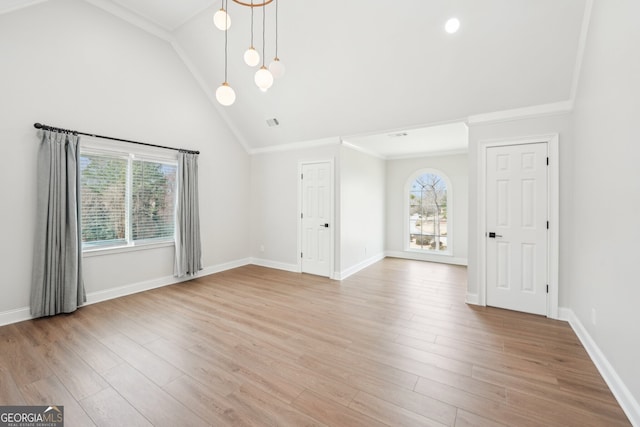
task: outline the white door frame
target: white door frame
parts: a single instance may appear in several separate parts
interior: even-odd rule
[[[559,319],[558,310],[558,275],[559,253],[559,140],[558,134],[547,134],[537,136],[479,141],[478,166],[478,206],[477,219],[478,241],[478,305],[486,306],[487,298],[486,268],[487,248],[486,232],[487,160],[487,149],[491,147],[537,143],[547,143],[549,159],[548,174],[548,213],[549,225],[547,254],[548,260],[547,281],[549,288],[547,310],[547,318]]]
[[[298,272],[302,274],[302,258],[300,254],[302,253],[302,217],[301,219],[303,198],[302,193],[303,188],[301,178],[303,166],[308,164],[329,163],[330,171],[330,203],[329,207],[330,211],[330,226],[331,230],[330,235],[330,269],[329,278],[334,280],[335,266],[335,235],[336,231],[335,210],[335,183],[334,160],[335,159],[331,158],[326,160],[304,161],[299,162],[298,167],[298,201],[297,224],[298,235],[297,250],[297,264]]]

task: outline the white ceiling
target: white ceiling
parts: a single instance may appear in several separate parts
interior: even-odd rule
[[[111,0],[115,3],[145,18],[155,24],[168,31],[172,31],[181,26],[195,15],[209,8],[214,4],[220,4],[220,2],[215,0],[186,0],[174,1],[142,0]]]
[[[342,138],[343,143],[364,151],[386,159],[400,158],[421,155],[465,153],[468,149],[468,129],[465,123],[458,122],[434,126],[392,131],[379,134],[360,136],[348,136]]]
[[[286,75],[264,94],[253,83],[254,70],[243,64],[242,55],[249,44],[250,10],[228,1],[232,25],[229,31],[229,82],[236,92],[238,100],[231,107],[218,107],[247,149],[263,150],[268,147],[349,135],[383,135],[369,145],[377,147],[391,130],[415,129],[437,123],[465,120],[469,116],[554,103],[570,100],[579,58],[580,37],[587,0],[412,0],[382,1],[360,0],[281,0],[279,6],[279,56],[287,68]],[[220,0],[189,0],[171,1],[145,0],[86,0],[93,4],[112,2],[133,12],[167,33],[211,99],[224,78],[224,34],[212,25],[212,16],[220,7]],[[274,57],[273,34],[274,3],[267,7],[267,58]],[[461,20],[460,32],[451,35],[444,32],[444,23],[453,15]],[[0,0],[0,12],[33,2],[29,0]],[[261,46],[261,11],[257,10],[255,46]],[[269,128],[265,122],[270,118],[277,118],[281,126]],[[398,156],[404,153],[389,153],[380,148],[379,155]]]

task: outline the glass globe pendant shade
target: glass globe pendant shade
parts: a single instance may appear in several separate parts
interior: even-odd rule
[[[256,73],[254,79],[257,86],[264,91],[272,86],[274,81],[273,76],[269,70],[263,65]]]
[[[278,57],[275,57],[273,61],[271,62],[269,66],[269,70],[275,79],[276,78],[280,78],[284,75],[285,71],[285,67]]]
[[[230,28],[231,24],[231,20],[226,10],[222,8],[214,14],[213,20],[214,24],[219,30],[224,31]]]
[[[216,93],[216,98],[219,103],[224,106],[228,106],[232,105],[235,101],[236,97],[235,92],[227,82],[225,82],[217,88]]]
[[[260,55],[257,50],[253,47],[250,47],[245,51],[244,56],[244,60],[246,64],[252,67],[254,67],[258,65],[260,61]]]

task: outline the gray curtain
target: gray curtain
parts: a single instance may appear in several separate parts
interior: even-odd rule
[[[82,276],[82,262],[80,211],[79,173],[77,157],[79,137],[73,134],[50,131],[42,131],[42,140],[39,148],[38,163],[37,215],[31,297],[31,314],[35,317],[39,317],[72,312],[85,302],[86,298]]]
[[[176,224],[175,235],[175,261],[174,274],[178,277],[195,274],[202,269],[199,212],[198,179],[198,155],[181,151],[178,155],[177,190]]]

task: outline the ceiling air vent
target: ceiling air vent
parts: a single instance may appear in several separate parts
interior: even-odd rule
[[[270,119],[267,119],[266,121],[268,126],[270,127],[274,127],[279,125],[279,123],[278,119],[274,118]]]
[[[396,133],[388,134],[388,136],[393,138],[400,137],[404,137],[408,135],[408,133],[404,132],[400,132]]]

